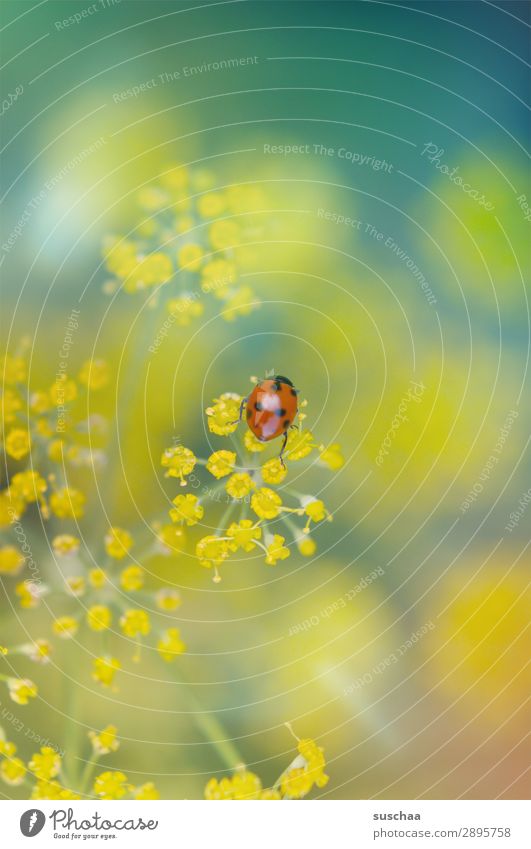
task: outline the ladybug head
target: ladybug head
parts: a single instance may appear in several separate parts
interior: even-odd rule
[[[280,383],[284,383],[290,386],[291,387],[293,387],[293,383],[287,378],[283,376],[279,375],[275,375],[273,379],[278,382]]]

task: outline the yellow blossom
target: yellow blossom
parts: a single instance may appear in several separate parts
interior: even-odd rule
[[[316,544],[314,540],[309,537],[303,537],[297,541],[297,546],[299,551],[301,555],[307,557],[311,557],[315,553],[316,549]]]
[[[235,473],[226,481],[225,489],[230,496],[235,499],[241,499],[246,497],[254,486],[254,482],[248,473],[244,472],[245,473]]]
[[[5,759],[0,766],[0,774],[4,782],[10,785],[15,786],[22,784],[26,775],[26,768],[23,762],[19,757]]]
[[[140,609],[127,609],[120,619],[120,625],[125,635],[133,638],[140,635],[145,635],[149,634],[151,627],[149,617],[145,611]]]
[[[30,698],[36,698],[38,690],[36,685],[31,680],[27,679],[8,678],[7,682],[10,696],[13,701],[21,705],[26,705]]]
[[[275,534],[271,543],[267,547],[267,555],[265,561],[268,565],[276,565],[278,560],[283,560],[290,556],[290,550],[284,545],[285,539],[281,535]]]
[[[116,658],[110,657],[102,657],[100,658],[96,658],[93,662],[93,671],[92,675],[93,679],[105,686],[110,686],[113,682],[115,672],[121,669],[121,664]]]
[[[49,662],[52,649],[50,642],[44,639],[37,639],[25,648],[25,653],[35,662],[44,664]]]
[[[47,452],[48,456],[53,462],[58,463],[63,463],[63,455],[65,444],[62,439],[53,439],[48,445]]]
[[[74,380],[68,379],[64,373],[60,378],[59,376],[49,390],[51,400],[54,406],[61,406],[68,402],[75,400],[77,396],[77,386]]]
[[[23,406],[21,398],[15,391],[6,388],[2,394],[1,407],[5,424],[12,424],[16,419],[16,413],[20,411]]]
[[[301,430],[293,429],[289,431],[286,449],[286,457],[293,461],[299,460],[307,456],[317,446],[314,440],[313,434],[308,430],[304,429]]]
[[[50,500],[50,506],[54,514],[59,518],[79,518],[83,516],[84,512],[84,507],[86,499],[83,493],[75,489],[67,487],[64,487],[52,493]]]
[[[64,787],[55,780],[38,780],[31,793],[31,799],[44,800],[79,800],[80,796],[71,790]]]
[[[36,608],[39,604],[42,591],[41,585],[35,581],[31,580],[26,580],[16,585],[15,592],[20,600],[20,606],[25,609]]]
[[[299,799],[304,797],[311,789],[313,785],[313,781],[311,775],[303,767],[295,767],[283,774],[281,781],[281,790],[284,796],[294,799]]]
[[[126,591],[136,591],[141,589],[144,584],[144,572],[141,567],[132,565],[123,569],[120,575],[120,586]]]
[[[204,509],[197,497],[191,494],[179,495],[174,498],[172,503],[176,506],[168,512],[173,522],[184,522],[189,526],[194,525],[202,519],[204,514]]]
[[[224,259],[215,259],[204,265],[202,272],[201,290],[206,294],[211,293],[218,297],[224,297],[227,293],[231,285],[235,283],[236,279],[236,269],[234,263]]]
[[[42,494],[47,490],[47,481],[37,472],[28,470],[28,471],[18,473],[13,476],[11,480],[11,491],[15,498],[19,497],[28,503],[32,503],[42,499]]]
[[[229,548],[226,541],[214,535],[209,535],[199,540],[196,547],[196,554],[201,565],[209,568],[212,566],[220,566],[229,555]]]
[[[259,306],[259,302],[251,288],[247,286],[243,286],[239,288],[227,293],[225,300],[225,307],[221,314],[226,321],[233,321],[238,316],[244,316],[249,314],[254,309]]]
[[[261,793],[259,797],[260,800],[281,800],[281,795],[276,789],[264,789]]]
[[[157,642],[157,648],[160,655],[166,662],[170,662],[175,659],[177,655],[181,654],[187,649],[184,643],[180,638],[180,631],[176,628],[171,628],[166,630],[163,637]]]
[[[180,248],[177,255],[179,266],[187,271],[198,271],[200,268],[202,259],[204,252],[200,245],[196,244],[188,244]]]
[[[193,472],[196,462],[196,458],[191,450],[181,445],[177,445],[166,449],[161,458],[161,465],[169,470],[165,474],[166,477],[179,477],[181,481],[181,486],[186,485],[185,476]]]
[[[20,571],[25,561],[23,554],[16,548],[13,546],[10,545],[0,548],[0,574],[15,575]]]
[[[30,436],[28,430],[20,428],[13,428],[8,434],[5,443],[5,449],[7,454],[16,460],[20,460],[30,452]]]
[[[105,605],[93,605],[88,609],[86,617],[88,626],[95,631],[103,631],[110,627],[112,619],[112,614],[110,609]]]
[[[81,597],[85,593],[86,589],[86,585],[85,580],[82,576],[71,576],[66,579],[66,584],[69,590],[73,595],[77,597]]]
[[[268,444],[257,439],[253,432],[249,428],[245,432],[243,441],[245,446],[246,450],[252,453],[256,453],[261,452],[265,450]]]
[[[79,381],[90,389],[96,391],[106,386],[109,380],[109,366],[104,360],[100,359],[89,360],[84,363],[78,376]]]
[[[197,209],[202,218],[212,218],[220,215],[225,208],[225,201],[223,195],[218,192],[210,192],[199,197],[197,201]]]
[[[107,580],[107,576],[105,571],[100,567],[93,567],[89,572],[89,581],[92,587],[99,589],[103,587]]]
[[[26,365],[23,358],[6,355],[0,363],[0,378],[2,383],[8,386],[14,385],[17,383],[25,383],[26,379]]]
[[[287,472],[286,468],[282,464],[279,458],[274,458],[263,464],[261,468],[261,472],[264,482],[271,484],[280,484],[286,476]]]
[[[206,465],[207,470],[218,479],[231,473],[236,463],[236,455],[234,452],[226,450],[220,450],[213,453],[209,458]]]
[[[206,409],[208,421],[209,430],[218,435],[227,435],[234,432],[238,425],[239,411],[241,400],[241,396],[231,393],[225,393],[219,398],[214,400],[214,405]]]
[[[206,800],[229,800],[233,798],[232,782],[230,778],[225,777],[218,781],[217,779],[213,778],[207,782],[204,793]]]
[[[0,738],[0,756],[10,758],[14,756],[17,750],[17,748],[15,744],[9,741]]]
[[[0,528],[4,528],[8,527],[22,516],[25,510],[26,506],[25,502],[19,497],[15,497],[8,488],[0,492]]]
[[[183,528],[174,524],[165,524],[158,528],[158,538],[162,543],[166,551],[170,552],[172,550],[177,551],[182,550],[186,540],[186,534]]]
[[[119,743],[116,738],[117,732],[116,726],[112,725],[108,725],[103,730],[98,733],[94,731],[89,731],[88,735],[93,745],[94,751],[97,755],[104,755],[117,750],[119,747]]]
[[[122,559],[126,556],[133,544],[133,540],[131,535],[128,531],[118,527],[110,527],[104,539],[105,547],[107,554],[115,559]]]
[[[256,526],[251,520],[243,520],[231,524],[227,531],[227,536],[231,538],[231,542],[229,542],[229,548],[235,552],[240,548],[247,552],[253,550],[256,546],[256,541],[261,539],[262,532],[261,528]]]
[[[93,788],[95,794],[99,797],[106,800],[116,800],[121,798],[132,790],[132,786],[128,784],[128,779],[121,771],[106,771],[96,777]]]
[[[155,599],[158,608],[164,611],[172,611],[178,608],[181,603],[181,599],[179,593],[175,590],[171,588],[161,588],[156,594]]]
[[[48,780],[56,776],[60,770],[61,766],[61,756],[51,747],[45,746],[40,748],[40,753],[35,753],[32,757],[28,764],[28,768],[35,776],[38,780]]]
[[[317,499],[307,501],[304,507],[304,512],[308,517],[307,523],[304,529],[303,528],[304,533],[309,533],[309,526],[311,521],[318,522],[325,520],[331,521],[332,517],[326,509],[323,502]]]
[[[74,617],[65,615],[57,618],[52,625],[53,632],[59,637],[65,639],[73,637],[76,633],[78,629],[78,622]]]
[[[267,519],[272,519],[279,515],[282,505],[282,501],[279,495],[269,488],[260,488],[252,495],[251,502],[251,506],[254,511],[260,518]]]
[[[153,782],[148,782],[133,789],[133,794],[134,798],[138,800],[158,800],[160,796]]]
[[[320,788],[324,787],[328,783],[329,777],[324,772],[325,765],[324,750],[320,747],[312,739],[303,739],[298,742],[298,750],[300,754],[306,762],[306,768],[316,786]]]
[[[259,777],[253,773],[247,770],[239,770],[234,775],[232,779],[233,800],[251,800],[259,798],[262,788],[261,782]]]
[[[64,535],[59,535],[53,538],[52,545],[55,553],[59,556],[64,556],[70,554],[74,554],[78,552],[80,544],[80,540],[75,536],[68,534],[62,534]]]
[[[175,317],[177,325],[182,326],[188,326],[194,318],[200,317],[204,311],[204,305],[193,295],[185,293],[175,298],[170,299],[167,303],[167,309],[169,313]]]
[[[320,461],[329,467],[332,471],[336,471],[344,465],[344,459],[339,443],[334,443],[320,452]]]

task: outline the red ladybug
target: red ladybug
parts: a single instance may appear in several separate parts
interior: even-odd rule
[[[240,417],[238,421],[242,420],[244,407],[246,411],[246,418],[248,426],[259,441],[267,442],[281,435],[284,437],[280,454],[280,460],[284,467],[283,454],[287,443],[288,431],[298,413],[297,392],[291,380],[281,375],[277,375],[272,378],[259,381],[248,397],[243,399],[240,409]]]

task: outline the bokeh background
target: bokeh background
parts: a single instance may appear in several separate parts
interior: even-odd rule
[[[340,443],[346,464],[329,475],[310,466],[296,486],[321,495],[335,519],[315,532],[319,552],[311,559],[293,556],[271,570],[260,557],[227,567],[218,586],[197,562],[192,544],[174,556],[150,555],[141,561],[154,587],[161,576],[181,591],[182,605],[172,616],[189,649],[170,668],[148,651],[136,667],[118,632],[110,640],[124,667],[117,691],[102,691],[90,677],[94,635],[69,643],[52,637],[52,617],[83,604],[46,599],[35,609],[21,610],[14,595],[15,579],[2,574],[1,642],[8,646],[45,636],[54,644],[51,662],[40,666],[15,653],[1,660],[9,674],[29,677],[39,685],[39,697],[25,708],[1,698],[23,726],[1,722],[24,758],[34,750],[28,728],[66,749],[80,768],[90,757],[86,731],[113,722],[119,729],[121,748],[106,761],[136,782],[154,780],[164,798],[201,798],[206,780],[227,767],[204,734],[205,715],[268,785],[292,759],[293,741],[283,724],[289,720],[300,737],[315,737],[326,753],[330,783],[313,795],[324,798],[519,798],[526,795],[527,655],[529,544],[529,402],[529,173],[527,169],[528,9],[525,3],[233,2],[52,2],[2,4],[2,336],[7,352],[24,348],[31,388],[51,386],[71,309],[81,310],[70,359],[74,373],[91,356],[109,363],[111,381],[79,416],[98,411],[93,444],[106,453],[106,466],[68,467],[69,481],[85,491],[91,507],[79,523],[85,564],[100,562],[104,530],[111,523],[145,535],[178,490],[162,476],[158,456],[177,439],[201,456],[222,445],[207,432],[204,408],[224,391],[247,393],[250,377],[271,369],[291,377],[308,400],[307,423],[320,443]],[[257,190],[246,216],[242,276],[262,305],[227,322],[215,297],[202,299],[203,314],[186,326],[173,325],[155,354],[147,350],[165,317],[164,300],[182,285],[178,275],[161,286],[160,302],[153,303],[153,289],[130,293],[110,286],[101,246],[111,234],[128,235],[147,215],[137,204],[138,193],[177,163],[196,175],[191,194],[243,185]],[[60,567],[49,548],[53,530],[32,506],[23,523],[42,572],[53,585]],[[420,401],[410,402],[380,464],[376,459],[412,381],[422,386]],[[26,464],[7,458],[2,467],[2,486]],[[423,635],[395,662],[386,662],[418,631]],[[361,591],[348,594],[374,569],[379,577]],[[457,173],[478,193],[474,199],[453,181]],[[3,797],[24,797],[25,788],[2,786]],[[214,64],[245,57],[253,60],[231,68]],[[328,616],[321,612],[342,598],[352,598]],[[7,241],[23,215],[26,221],[12,245]],[[79,21],[63,21],[91,7]]]

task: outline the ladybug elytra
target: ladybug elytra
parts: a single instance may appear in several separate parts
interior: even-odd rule
[[[267,442],[283,434],[283,442],[280,454],[280,460],[284,466],[282,457],[287,441],[289,428],[293,423],[298,411],[297,397],[298,393],[291,380],[281,375],[275,375],[274,377],[262,380],[258,382],[248,397],[243,399],[240,409],[240,417],[238,421],[242,420],[244,408],[248,426],[259,441]]]

